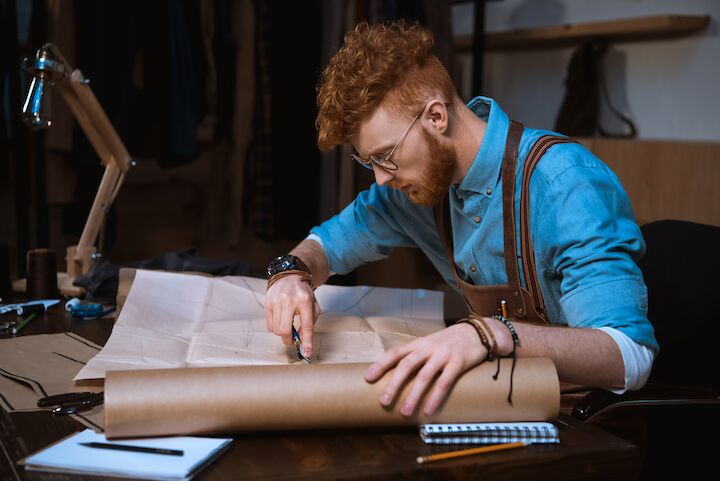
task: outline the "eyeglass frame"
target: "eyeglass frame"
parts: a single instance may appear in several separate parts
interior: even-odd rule
[[[425,109],[425,105],[415,116],[398,139],[393,147],[388,154],[385,155],[372,153],[368,155],[367,159],[363,159],[356,151],[350,154],[351,158],[360,164],[364,168],[373,171],[373,164],[386,171],[390,172],[394,172],[398,170],[398,166],[390,160],[391,157],[408,134],[415,123],[419,118]],[[382,165],[386,163],[390,165]]]

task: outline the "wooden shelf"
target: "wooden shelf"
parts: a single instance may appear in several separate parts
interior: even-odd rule
[[[611,42],[621,42],[665,39],[686,36],[705,30],[710,22],[710,15],[659,15],[653,16],[614,20],[561,25],[557,26],[521,29],[486,33],[485,45],[486,51],[505,51],[562,47],[576,45],[592,39],[605,39]],[[472,35],[457,37],[455,43],[458,52],[472,52]]]

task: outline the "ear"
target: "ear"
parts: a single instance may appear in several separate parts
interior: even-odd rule
[[[449,123],[447,103],[440,99],[433,99],[426,107],[425,111],[422,116],[426,127],[439,133],[443,134],[447,131]]]

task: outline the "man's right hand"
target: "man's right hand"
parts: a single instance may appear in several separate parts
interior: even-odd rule
[[[293,345],[292,334],[292,326],[295,315],[300,315],[300,328],[297,332],[302,340],[302,354],[310,359],[312,355],[312,340],[314,323],[320,313],[320,308],[316,300],[311,286],[305,281],[301,275],[289,275],[276,281],[267,291],[265,301],[265,314],[267,330],[281,337],[284,344],[288,346]]]

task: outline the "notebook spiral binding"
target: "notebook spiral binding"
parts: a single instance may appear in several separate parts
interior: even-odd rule
[[[493,444],[517,442],[534,443],[559,443],[559,429],[551,423],[545,422],[518,422],[516,423],[474,423],[452,424],[428,424],[420,425],[419,432],[422,440],[429,444]]]

